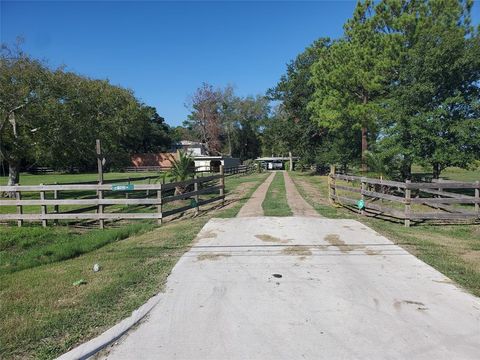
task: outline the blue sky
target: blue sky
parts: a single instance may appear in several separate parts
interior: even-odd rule
[[[33,56],[47,60],[51,66],[67,65],[67,69],[95,78],[108,78],[112,83],[131,88],[139,99],[156,108],[170,125],[180,125],[189,112],[184,105],[189,97],[203,81],[217,86],[234,85],[238,94],[243,95],[263,93],[276,83],[285,70],[285,65],[314,40],[322,36],[337,37],[341,35],[343,22],[349,18],[355,5],[355,1],[281,2],[205,2],[105,1],[101,2],[79,1],[34,2],[1,0],[1,42],[12,43],[19,34],[26,39],[24,49]]]

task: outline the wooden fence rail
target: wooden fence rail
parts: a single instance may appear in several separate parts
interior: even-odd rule
[[[180,182],[161,184],[82,184],[30,185],[0,186],[0,193],[6,193],[15,194],[15,198],[0,199],[0,208],[7,206],[16,207],[16,212],[6,213],[0,212],[0,221],[11,221],[16,220],[18,226],[22,226],[24,221],[41,221],[43,226],[47,226],[48,220],[94,220],[99,221],[100,228],[104,227],[104,220],[137,219],[156,219],[160,224],[165,217],[194,208],[198,211],[199,206],[216,201],[224,200],[224,190],[225,184],[223,166],[219,174],[200,177]],[[136,212],[105,212],[105,207],[114,205],[153,207],[157,211],[153,212],[140,211]],[[164,210],[163,206],[174,201],[193,199],[191,205]],[[76,206],[89,206],[85,208],[59,212],[60,206]],[[25,206],[40,206],[40,213],[25,213]],[[203,200],[199,200],[199,195],[216,193],[219,195]],[[26,193],[30,196],[38,194],[36,199],[26,198]],[[125,193],[126,198],[119,198],[118,194]],[[182,189],[187,191],[175,193],[175,189]],[[83,198],[78,198],[78,192],[82,192]],[[49,207],[55,211],[48,213]],[[109,197],[116,194],[117,198],[109,198]],[[72,192],[77,192],[76,198]],[[96,212],[84,212],[94,210]],[[87,196],[88,191],[92,193]]]
[[[336,174],[333,166],[329,176],[329,197],[331,202],[352,207],[357,207],[361,213],[370,212],[404,220],[405,226],[410,226],[410,221],[437,220],[480,220],[480,182],[439,181],[430,183],[415,183],[408,181],[402,182],[348,175]],[[436,211],[425,211],[432,208]]]

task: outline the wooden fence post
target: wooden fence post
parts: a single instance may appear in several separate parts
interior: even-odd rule
[[[335,174],[336,168],[335,170],[335,165],[330,165],[330,170],[329,179],[328,184],[329,182],[329,200],[331,204],[335,203],[336,193],[336,189],[335,185],[336,183]]]
[[[23,213],[23,209],[22,205],[17,205],[17,213],[18,215],[22,215]],[[20,191],[16,191],[15,193],[16,195],[16,199],[17,201],[21,201],[21,193]],[[22,219],[18,219],[17,222],[17,226],[20,227],[23,225],[23,221]],[[17,186],[19,186],[19,184],[14,184]]]
[[[480,197],[480,181],[476,181],[475,196],[476,201],[475,206],[475,211],[477,215],[477,217],[480,217],[480,203],[479,205]]]
[[[162,198],[162,187],[160,184],[160,188],[161,189],[157,190],[157,198],[160,202],[157,206],[158,219],[157,220],[158,225],[161,225],[163,221],[162,215],[163,211]]]
[[[367,182],[366,184],[367,179],[364,177],[362,177],[361,180],[361,199],[364,205],[363,208],[360,209],[360,214],[364,215],[366,213],[364,212],[365,206],[365,194],[364,196],[366,189],[367,191],[366,185],[367,187]]]
[[[220,176],[221,174],[220,181],[220,195],[222,198],[222,206],[224,205],[225,195],[224,196],[225,181],[224,170],[224,166],[222,165],[220,165]]]
[[[198,214],[199,212],[199,206],[198,204],[199,200],[199,196],[197,193],[194,197],[195,205],[195,213]],[[198,192],[199,188],[199,183],[196,181],[194,184],[194,192]],[[198,178],[197,174],[195,172],[194,177],[194,179],[197,180]]]
[[[406,180],[405,197],[405,211],[404,209],[405,218],[404,223],[405,227],[409,227],[410,225],[410,217],[411,207],[410,203],[411,197],[411,189],[408,188],[408,186],[411,182],[410,180]]]
[[[99,203],[98,206],[97,214],[99,215],[99,225],[100,229],[104,229],[104,219],[100,217],[103,215],[104,209],[104,205]],[[103,190],[99,190],[101,189],[97,190],[98,198],[99,202],[104,199],[103,192]]]
[[[60,205],[56,204],[54,206],[54,213],[57,214],[59,213],[59,206]],[[54,200],[58,200],[58,190],[54,190]],[[55,219],[54,222],[55,225],[58,225],[58,219]],[[53,183],[56,185],[58,185],[58,182]]]
[[[47,206],[45,205],[41,205],[42,222],[42,226],[45,227],[47,227],[47,220],[42,217],[47,214]],[[40,200],[45,200],[45,191],[40,191]],[[45,184],[39,184],[42,186]]]

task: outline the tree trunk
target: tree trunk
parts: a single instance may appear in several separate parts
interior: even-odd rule
[[[15,162],[9,162],[9,174],[7,186],[13,186],[19,183],[20,173],[20,168],[19,163]]]
[[[362,172],[366,172],[368,169],[367,170],[366,157],[366,151],[368,150],[367,135],[367,129],[366,127],[362,127],[361,131],[362,135],[361,154],[361,168]]]
[[[289,151],[289,170],[292,171],[293,171],[293,164],[292,153],[293,152]]]
[[[439,178],[441,171],[441,167],[439,163],[434,163],[433,166],[433,178],[435,179],[439,179]]]
[[[401,174],[403,181],[407,180],[411,180],[411,163],[407,158],[402,165],[401,170]]]
[[[13,186],[19,183],[20,172],[20,168],[19,163],[15,162],[9,162],[9,174],[8,179],[7,186]],[[16,196],[15,192],[6,192],[2,194],[4,195],[2,196],[9,198],[13,198]],[[1,193],[0,196],[2,195]]]

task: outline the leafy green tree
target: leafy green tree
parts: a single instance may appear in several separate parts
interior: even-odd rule
[[[33,59],[23,52],[18,45],[12,49],[3,44],[0,51],[0,159],[8,163],[9,169],[8,185],[19,183],[20,169],[21,162],[24,158],[33,156],[37,147],[37,139],[49,135],[44,132],[38,130],[42,128],[43,120],[41,115],[43,112],[41,108],[43,99],[48,96],[48,85],[51,81],[50,72],[42,62]]]
[[[195,165],[192,157],[183,151],[178,151],[178,157],[171,156],[172,167],[170,171],[170,175],[174,180],[179,182],[186,181],[194,175],[195,171]],[[185,192],[187,188],[184,186],[176,186],[175,190],[175,194],[181,194]]]
[[[290,151],[295,155],[300,157],[303,163],[312,164],[317,160],[316,156],[322,143],[326,139],[325,135],[326,131],[311,121],[311,113],[307,107],[308,103],[312,100],[315,88],[311,80],[312,76],[312,65],[321,58],[331,44],[330,38],[321,38],[308,47],[291,62],[287,66],[286,74],[282,76],[278,84],[267,91],[267,95],[270,100],[282,102],[282,106],[277,109],[276,115],[269,119],[265,131],[263,144],[265,154],[279,153],[286,154]],[[275,150],[274,147],[281,147]]]
[[[195,132],[198,138],[204,145],[208,155],[220,155],[222,148],[221,134],[223,130],[222,121],[220,110],[222,98],[220,89],[215,89],[211,84],[203,83],[191,97],[189,106],[191,111],[187,119],[184,123],[185,127],[190,128]]]
[[[44,64],[31,58],[18,47],[12,48],[3,45],[0,58],[0,158],[9,164],[9,184],[19,183],[20,166],[42,165],[60,169],[69,169],[78,168],[82,170],[93,169],[96,163],[95,140],[100,138],[107,163],[107,168],[117,168],[129,164],[131,153],[142,151],[156,151],[166,149],[171,141],[168,127],[154,109],[138,101],[131,90],[112,85],[107,80],[95,80],[59,69],[51,70]]]
[[[389,63],[382,36],[375,29],[375,23],[371,15],[373,8],[373,1],[368,0],[364,2],[358,2],[352,18],[344,25],[345,33],[343,38],[333,43],[325,54],[312,66],[313,72],[312,82],[315,87],[315,93],[308,107],[312,112],[312,118],[321,127],[333,130],[337,130],[343,127],[349,127],[358,131],[361,136],[362,170],[366,170],[365,154],[368,149],[368,138],[373,142],[376,138],[382,108],[379,103],[386,90],[386,74]]]
[[[260,129],[263,123],[268,116],[269,110],[268,100],[262,96],[250,96],[243,98],[235,95],[233,87],[229,85],[224,88],[215,88],[208,84],[203,84],[195,93],[191,101],[191,113],[181,132],[192,131],[197,140],[205,144],[208,154],[214,155],[227,154],[238,157],[243,160],[257,157],[260,153]]]
[[[261,152],[261,140],[260,136],[262,126],[264,125],[269,116],[269,107],[268,100],[263,96],[255,96],[257,97],[250,96],[243,98],[236,98],[233,106],[233,110],[232,114],[234,119],[232,123],[233,127],[232,136],[232,154],[242,160],[257,158]]]
[[[401,154],[403,161],[401,172],[404,179],[411,176],[411,166],[414,162],[431,167],[435,178],[439,177],[442,170],[449,166],[467,167],[480,157],[480,109],[479,98],[480,62],[480,42],[479,33],[470,24],[472,1],[458,1],[454,0],[413,2],[384,0],[377,5],[376,14],[379,32],[389,39],[389,43],[398,60],[391,72],[389,96],[385,104],[387,113],[383,148],[392,153]]]

